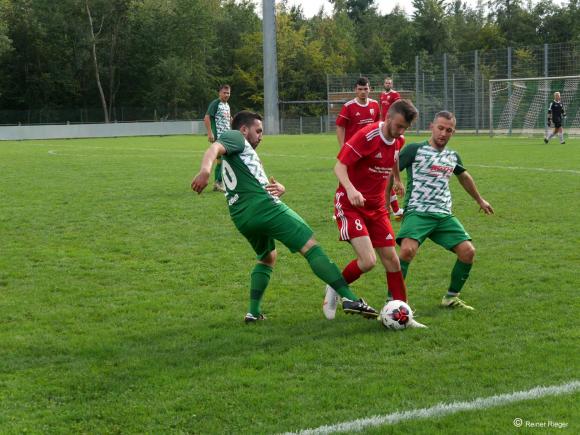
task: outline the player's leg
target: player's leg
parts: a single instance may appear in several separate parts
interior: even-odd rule
[[[410,264],[416,255],[420,245],[418,241],[414,239],[410,238],[404,238],[400,240],[400,249],[399,256],[400,264],[402,272],[404,278],[406,278]]]
[[[249,323],[265,319],[262,310],[261,304],[265,292],[268,286],[277,257],[277,253],[275,246],[274,239],[252,231],[245,231],[244,235],[251,245],[257,255],[257,262],[250,275],[250,297],[249,310],[245,317],[245,322]]]
[[[349,242],[356,254],[356,258],[349,262],[342,272],[343,276],[348,284],[354,282],[364,273],[372,269],[376,263],[376,256],[370,239],[366,221],[368,217],[361,208],[353,207],[348,203],[342,205],[341,201],[342,197],[337,195],[335,203],[335,213],[336,221],[339,232],[339,240]]]
[[[377,248],[377,252],[386,272],[387,290],[387,300],[401,300],[407,303],[407,292],[402,271],[401,270],[399,259],[393,245],[388,247],[381,247]]]
[[[347,313],[360,314],[364,317],[371,318],[378,318],[378,312],[367,304],[362,298],[358,298],[352,291],[345,280],[336,264],[330,260],[316,240],[312,237],[304,246],[300,251],[306,259],[314,273],[323,281],[327,284],[327,287],[332,289],[342,297],[342,309]],[[331,319],[335,316],[327,317]]]
[[[438,225],[438,221],[435,217],[427,215],[420,215],[414,212],[409,212],[404,215],[401,227],[397,235],[396,242],[400,245],[399,258],[401,268],[403,276],[406,279],[410,264],[416,255],[420,246]]]
[[[475,256],[475,248],[471,242],[471,238],[457,218],[450,216],[443,219],[437,229],[430,237],[434,242],[453,252],[457,255],[457,259],[451,272],[451,278],[447,293],[443,298],[441,304],[443,307],[456,308],[461,308],[473,310],[473,308],[460,299],[459,295],[467,280],[473,264]]]
[[[390,206],[396,220],[398,221],[402,219],[403,214],[404,210],[403,209],[399,207],[398,198],[396,193],[393,188],[392,190],[391,188],[390,197]]]
[[[335,202],[335,218],[339,232],[339,240],[350,242],[357,256],[343,269],[342,275],[348,285],[355,281],[365,272],[373,268],[376,263],[376,256],[370,240],[365,222],[365,215],[361,209],[353,207],[348,203],[342,204],[342,195],[337,194]],[[334,319],[337,307],[340,300],[339,294],[334,290],[332,286],[327,285],[325,289],[325,294],[322,307],[325,317],[330,320]]]
[[[387,299],[407,300],[407,294],[403,276],[401,271],[399,259],[395,250],[395,236],[389,218],[388,212],[382,208],[374,211],[368,218],[366,222],[372,246],[377,252],[386,271],[387,293]]]
[[[366,317],[375,317],[379,314],[355,295],[350,288],[344,279],[338,267],[326,254],[323,249],[314,238],[312,229],[307,225],[301,217],[289,208],[286,212],[272,219],[269,230],[270,235],[281,242],[288,247],[291,252],[300,252],[307,261],[314,274],[331,287],[342,297],[346,300],[355,302],[362,301],[357,305],[358,309],[357,312]]]
[[[558,129],[558,136],[560,140],[560,143],[563,144],[565,143],[564,139],[563,130],[563,129],[560,124],[560,127]]]

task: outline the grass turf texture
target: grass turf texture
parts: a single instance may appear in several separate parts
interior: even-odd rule
[[[332,323],[320,313],[324,286],[310,271],[304,259],[279,245],[279,258],[263,304],[269,321],[247,327],[242,321],[248,302],[249,273],[254,263],[253,251],[230,222],[224,197],[207,189],[200,197],[188,188],[207,144],[203,136],[0,142],[0,393],[0,428],[5,433],[115,432],[268,433],[296,430],[396,412],[568,382],[578,378],[578,243],[579,139],[568,139],[567,145],[544,145],[541,139],[454,137],[449,147],[458,150],[484,197],[495,207],[496,216],[485,216],[454,179],[454,211],[473,238],[478,257],[462,296],[477,312],[448,311],[437,308],[456,257],[427,241],[410,267],[408,282],[411,305],[428,330],[386,331],[376,322],[339,314]],[[266,137],[259,149],[267,173],[286,185],[285,202],[305,218],[330,257],[342,268],[354,256],[349,245],[337,241],[338,233],[332,217],[332,201],[336,183],[332,170],[337,147],[334,136]],[[576,394],[414,422],[370,431],[509,433],[512,419],[565,421],[575,433],[580,423]],[[385,299],[385,278],[380,265],[354,284],[354,290],[379,309]]]

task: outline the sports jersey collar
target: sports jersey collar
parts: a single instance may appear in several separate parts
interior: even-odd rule
[[[379,134],[383,142],[387,145],[391,146],[396,142],[396,138],[392,138],[394,139],[390,142],[387,140],[383,134],[382,130],[384,122],[380,122],[379,125]]]
[[[356,97],[355,99],[354,97],[353,101],[358,105],[361,107],[367,107],[370,103],[370,98],[367,98],[367,100],[366,104],[363,104],[365,105],[359,103]]]

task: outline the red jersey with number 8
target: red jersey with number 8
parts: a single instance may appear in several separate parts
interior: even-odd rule
[[[383,122],[376,122],[358,131],[352,138],[345,142],[337,157],[340,162],[347,166],[348,177],[353,185],[365,198],[364,208],[369,209],[383,208],[386,204],[385,193],[393,167],[398,161],[399,150],[404,144],[404,136],[388,141],[382,133]],[[336,193],[344,192],[345,201],[348,201],[346,191],[340,183]]]

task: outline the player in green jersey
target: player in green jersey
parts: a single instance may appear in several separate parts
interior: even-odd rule
[[[408,144],[399,155],[399,169],[407,171],[407,188],[403,221],[397,237],[397,243],[401,246],[399,255],[402,270],[405,277],[410,263],[415,256],[420,245],[428,238],[457,255],[457,259],[451,274],[451,280],[448,290],[441,303],[442,307],[474,309],[459,298],[459,294],[468,277],[474,261],[475,250],[470,237],[460,222],[451,212],[452,204],[448,181],[454,173],[461,185],[478,204],[485,214],[494,214],[493,208],[479,193],[472,177],[465,169],[459,156],[455,151],[445,148],[455,131],[456,119],[450,111],[438,112],[430,126],[431,138],[423,143]]]
[[[336,264],[330,260],[314,238],[312,229],[306,224],[302,218],[279,199],[285,192],[285,187],[272,178],[267,178],[259,157],[255,150],[261,141],[263,132],[261,115],[247,111],[242,111],[235,115],[232,124],[233,130],[225,132],[210,147],[203,156],[200,172],[194,177],[191,185],[194,192],[201,193],[208,184],[212,162],[217,156],[222,156],[223,178],[231,219],[239,231],[249,241],[257,256],[257,263],[251,272],[249,312],[245,315],[245,323],[251,323],[264,319],[261,308],[261,302],[270,279],[277,256],[275,240],[281,241],[292,252],[300,252],[305,258],[316,275],[339,293],[342,298],[342,306],[344,313],[359,314],[367,318],[378,318],[378,313],[363,300],[357,297],[348,286]]]
[[[214,143],[224,132],[230,130],[231,126],[231,118],[230,107],[228,103],[231,93],[230,85],[225,84],[220,86],[219,91],[219,98],[212,101],[209,105],[204,118],[204,122],[210,144]],[[214,191],[225,192],[222,179],[222,169],[221,158],[216,159],[216,165],[214,174],[215,178]]]

